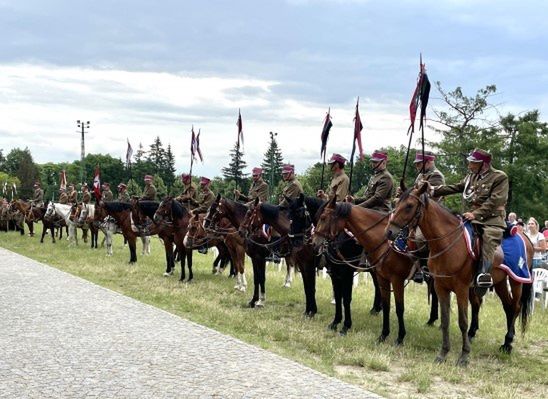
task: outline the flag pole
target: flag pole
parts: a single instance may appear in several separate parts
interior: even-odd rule
[[[323,158],[322,168],[321,175],[321,181],[320,188],[323,192],[324,184],[324,173],[326,161],[325,158],[326,156],[324,151]]]
[[[352,182],[353,174],[354,158],[356,146],[356,141],[354,138],[351,156],[350,165],[349,187],[349,193],[351,196],[353,192],[352,189]]]
[[[420,124],[421,133],[422,149],[422,170],[421,172],[424,176],[425,170],[425,161],[424,163],[425,152],[424,133],[423,116],[422,107],[423,109],[422,98],[422,82],[424,74],[422,59],[422,53],[420,53],[420,60],[421,92],[421,110],[420,119],[421,117]]]

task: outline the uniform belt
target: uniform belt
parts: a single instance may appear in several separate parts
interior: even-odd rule
[[[505,211],[505,206],[503,205],[496,207],[495,210],[500,211]],[[473,210],[475,210],[481,207],[481,205],[472,205]]]

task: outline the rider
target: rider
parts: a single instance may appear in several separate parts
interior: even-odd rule
[[[74,184],[69,184],[68,186],[68,190],[67,194],[68,198],[68,203],[75,204],[77,204],[77,192],[75,189]]]
[[[252,184],[250,188],[247,196],[243,195],[238,189],[235,189],[234,192],[236,200],[246,201],[248,205],[252,203],[257,198],[259,198],[259,201],[263,202],[267,201],[268,195],[268,185],[262,178],[263,169],[255,166],[252,170]]]
[[[432,196],[437,197],[461,192],[468,210],[462,216],[477,227],[482,237],[482,263],[475,282],[480,295],[484,294],[488,288],[494,284],[490,274],[497,246],[500,245],[505,227],[505,206],[508,198],[509,184],[508,177],[504,172],[494,169],[491,164],[492,155],[481,149],[474,149],[467,158],[469,174],[459,183],[452,185],[443,185],[431,188]]]
[[[68,202],[68,196],[66,192],[66,189],[63,187],[64,188],[60,188],[59,193],[60,191],[59,202],[61,204],[67,204]]]
[[[369,180],[368,184],[364,189],[364,197],[354,199],[354,197],[349,194],[346,198],[347,202],[353,202],[361,207],[368,208],[384,212],[390,212],[391,206],[391,201],[393,190],[393,178],[387,169],[388,154],[383,151],[377,150],[372,153],[370,164],[373,174]]]
[[[183,185],[183,191],[176,199],[182,203],[186,203],[189,208],[192,209],[196,206],[197,200],[197,192],[195,184],[192,181],[191,175],[186,173],[182,173],[181,178]]]
[[[88,188],[87,184],[84,183],[82,186],[82,203],[86,205],[89,204],[89,203],[91,199],[91,195]]]
[[[34,190],[33,198],[31,201],[31,205],[37,207],[43,207],[44,205],[43,196],[44,198],[44,193],[39,182],[37,181],[33,184]]]
[[[303,189],[301,184],[296,178],[294,172],[294,165],[290,164],[285,164],[282,168],[282,179],[287,183],[283,190],[282,195],[280,198],[279,206],[286,207],[289,205],[286,198],[294,199],[298,197],[303,193]]]
[[[113,194],[111,190],[110,189],[110,184],[105,182],[105,183],[102,184],[103,191],[102,189],[101,201],[104,202],[114,201],[113,200]]]
[[[130,203],[130,197],[128,193],[127,192],[127,185],[123,183],[119,183],[118,187],[117,185],[118,193],[118,200],[119,202]]]
[[[156,201],[156,188],[153,184],[153,176],[151,175],[146,175],[144,176],[145,188],[143,194],[140,198],[140,200],[143,200]]]
[[[346,160],[342,155],[334,153],[328,161],[333,175],[327,194],[321,189],[317,191],[317,197],[326,200],[331,200],[334,196],[338,202],[343,201],[348,194],[349,190],[349,177],[345,174],[344,167]]]
[[[197,206],[197,208],[193,210],[194,214],[202,213],[206,213],[211,205],[215,200],[215,196],[213,192],[212,192],[210,188],[210,184],[211,180],[208,178],[202,176],[200,180],[200,187],[201,191],[200,196],[198,201],[191,200],[193,205]]]

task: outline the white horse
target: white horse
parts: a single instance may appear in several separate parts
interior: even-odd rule
[[[54,213],[61,217],[65,222],[68,228],[69,235],[68,238],[70,244],[74,244],[78,245],[78,242],[76,234],[76,223],[70,219],[73,205],[71,204],[63,204],[59,203],[49,202],[46,211],[45,216],[49,217],[53,215]]]

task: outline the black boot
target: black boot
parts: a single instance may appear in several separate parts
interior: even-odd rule
[[[493,281],[490,273],[492,266],[492,262],[487,260],[483,260],[481,267],[475,281],[476,289],[476,293],[482,297],[487,291],[487,290],[493,286]]]

